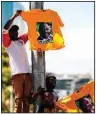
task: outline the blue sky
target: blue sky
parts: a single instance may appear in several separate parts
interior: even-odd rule
[[[80,28],[87,27],[85,28],[89,27],[93,27],[95,25],[93,24],[94,18],[94,6],[93,4],[95,3],[91,2],[45,2],[44,4],[44,8],[46,9],[50,9],[54,10],[58,12],[62,18],[63,22],[65,23],[65,27],[72,28]]]
[[[94,72],[94,3],[92,2],[45,2],[44,5],[44,9],[51,9],[57,12],[60,16],[65,26],[62,29],[62,34],[63,32],[66,47],[60,50],[56,51],[50,51],[46,52],[46,67],[47,71],[50,71],[58,73],[91,73],[93,78]]]

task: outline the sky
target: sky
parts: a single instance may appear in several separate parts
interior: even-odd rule
[[[61,27],[65,42],[65,48],[62,49],[57,51],[50,51],[46,52],[46,67],[47,71],[50,71],[58,73],[70,73],[68,74],[77,73],[91,73],[93,78],[94,68],[94,3],[92,2],[45,2],[44,5],[44,9],[51,9],[57,12],[60,16],[64,24],[64,26],[62,29]]]
[[[49,72],[53,72],[61,74],[65,74],[85,73],[90,73],[92,76],[93,78],[94,74],[94,3],[92,2],[44,2],[44,9],[51,9],[57,12],[59,15],[61,19],[64,24],[64,26],[65,27],[61,28],[65,43],[65,48],[59,50],[47,51],[45,53],[46,67],[46,71]],[[24,4],[25,9],[28,9],[29,7],[28,3],[26,2],[22,2],[23,6]],[[28,48],[27,48],[29,62],[31,65],[31,61],[30,52]]]

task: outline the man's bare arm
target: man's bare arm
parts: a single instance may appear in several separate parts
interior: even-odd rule
[[[17,10],[17,11],[11,18],[11,20],[10,18],[4,26],[4,29],[8,30],[12,23],[14,19],[18,16],[19,16],[22,11],[23,10]]]

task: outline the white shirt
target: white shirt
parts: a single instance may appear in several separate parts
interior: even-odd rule
[[[9,56],[10,68],[12,76],[13,75],[23,73],[30,73],[30,66],[28,60],[26,51],[25,44],[27,40],[24,40],[27,38],[25,37],[24,36],[19,38],[19,40],[15,41],[11,41],[9,38],[8,32],[9,31],[5,30],[3,32],[3,44]]]

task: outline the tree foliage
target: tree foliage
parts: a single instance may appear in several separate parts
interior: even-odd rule
[[[11,86],[11,75],[9,65],[9,59],[7,54],[6,51],[2,45],[2,112],[10,112],[9,108],[10,110],[10,89],[9,89]]]

